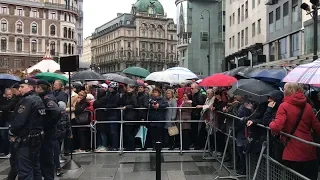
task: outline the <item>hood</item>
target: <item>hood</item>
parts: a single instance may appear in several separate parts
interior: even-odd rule
[[[284,96],[283,92],[279,90],[275,90],[271,92],[267,95],[271,98],[278,104],[282,103]]]
[[[179,99],[183,98],[184,90],[184,88],[178,88],[177,93],[178,91],[177,95],[178,93],[178,99]]]
[[[303,93],[304,92],[298,92],[289,96],[285,96],[284,98],[284,102],[286,102],[293,105],[300,107],[302,107],[307,103],[307,99]]]

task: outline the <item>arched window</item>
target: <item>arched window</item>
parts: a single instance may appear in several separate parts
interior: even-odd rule
[[[162,58],[161,54],[158,54],[158,60],[161,60]]]
[[[74,52],[74,45],[72,45],[71,53],[73,56]]]
[[[18,21],[16,25],[16,29],[18,33],[22,33],[23,29],[22,31],[23,28],[23,25],[21,21]]]
[[[145,53],[142,53],[142,58],[144,61],[146,57]]]
[[[67,38],[67,31],[68,31],[66,26],[65,28],[64,26],[64,38]]]
[[[173,55],[170,55],[170,59],[172,62],[173,58]]]
[[[74,39],[74,30],[72,30],[71,35],[71,39]]]
[[[71,15],[69,13],[68,18],[69,18],[69,22],[71,22]]]
[[[37,24],[36,23],[32,23],[31,28],[31,30],[33,34],[37,34]]]
[[[69,42],[68,49],[68,54],[71,54],[71,44]]]
[[[67,54],[67,43],[64,43],[64,54]]]
[[[131,57],[131,52],[128,52],[127,55],[128,59],[132,58]]]
[[[1,30],[2,32],[6,32],[7,30],[8,25],[6,20],[1,20]]]
[[[37,41],[36,40],[32,40],[31,43],[31,51],[35,53],[36,51],[37,53]]]
[[[65,12],[64,17],[64,21],[67,21],[67,14]]]
[[[3,37],[2,37],[0,42],[1,46],[1,51],[4,52],[7,50],[7,38]]]
[[[142,37],[145,37],[145,30],[142,30]]]
[[[55,42],[51,42],[50,45],[50,54],[54,56],[55,54]]]
[[[153,57],[154,59],[152,52],[150,55],[150,59],[153,60]]]
[[[51,36],[55,36],[56,34],[56,26],[55,25],[51,25],[50,28],[50,34]]]
[[[69,28],[68,31],[68,38],[71,38],[71,28]]]
[[[22,39],[20,38],[18,38],[16,42],[16,46],[17,52],[22,52]]]

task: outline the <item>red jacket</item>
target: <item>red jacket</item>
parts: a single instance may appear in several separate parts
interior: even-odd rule
[[[93,100],[89,102],[89,106],[84,110],[86,110],[91,112],[90,118],[90,122],[92,122],[96,119],[95,114],[95,112],[94,114],[95,110],[93,106],[93,102],[95,102]]]
[[[297,118],[302,108],[306,104],[304,113],[298,127],[293,135],[295,136],[308,141],[313,141],[311,133],[312,130],[317,133],[318,137],[320,134],[320,123],[317,119],[313,112],[311,105],[307,103],[307,100],[305,96],[302,92],[298,92],[298,93],[285,97],[282,104],[281,103],[279,107],[275,118],[269,125],[272,132],[277,134],[281,131],[288,133],[292,130],[296,123]],[[315,160],[317,158],[316,153],[316,147],[307,144],[297,140],[291,138],[284,150],[282,158],[284,160],[300,162],[305,161]],[[283,142],[286,137],[282,136],[281,138]]]

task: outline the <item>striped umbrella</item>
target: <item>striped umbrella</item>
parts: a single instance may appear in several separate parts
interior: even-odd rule
[[[300,65],[289,72],[287,76],[281,81],[285,82],[291,82],[305,84],[311,84],[309,85],[316,84],[320,84],[320,60],[317,60],[311,63]]]

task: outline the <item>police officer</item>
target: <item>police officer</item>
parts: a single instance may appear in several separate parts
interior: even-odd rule
[[[43,121],[44,129],[44,140],[42,143],[40,155],[40,164],[42,176],[44,177],[44,180],[54,180],[54,174],[55,168],[54,164],[53,145],[54,140],[55,142],[56,134],[57,122],[60,120],[61,116],[61,110],[58,106],[56,98],[53,95],[50,90],[50,83],[44,80],[38,80],[37,82],[36,91],[41,98],[45,106],[46,110],[46,117],[44,123]]]
[[[9,131],[10,139],[14,143],[14,147],[16,152],[16,166],[19,180],[40,180],[42,179],[39,160],[43,126],[42,124],[45,118],[45,107],[40,97],[35,93],[34,88],[36,82],[32,79],[27,79],[20,80],[19,85],[19,90],[22,96],[16,107],[14,111],[15,116],[9,127]]]

